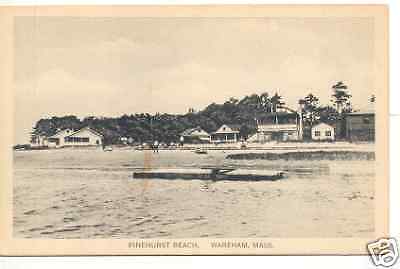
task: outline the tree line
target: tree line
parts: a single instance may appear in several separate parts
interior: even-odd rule
[[[88,126],[103,134],[105,144],[115,144],[120,143],[120,137],[131,137],[134,142],[141,143],[157,140],[168,143],[178,141],[181,133],[187,129],[199,126],[209,133],[216,130],[223,124],[231,124],[240,125],[240,135],[245,138],[256,132],[256,119],[270,113],[274,113],[285,105],[284,98],[277,93],[271,95],[267,92],[249,95],[239,100],[233,97],[221,104],[212,103],[202,110],[196,112],[193,108],[189,108],[188,112],[184,114],[176,114],[160,113],[152,114],[146,113],[126,114],[119,117],[102,117],[90,116],[80,119],[73,115],[40,119],[33,128],[32,136],[39,135],[50,136],[61,130],[68,128],[77,129]],[[312,125],[322,121],[329,124],[333,124],[340,120],[343,114],[352,111],[351,100],[351,95],[347,85],[340,81],[332,86],[332,99],[329,105],[321,105],[318,97],[311,93],[300,99],[298,104],[302,107],[305,135]]]

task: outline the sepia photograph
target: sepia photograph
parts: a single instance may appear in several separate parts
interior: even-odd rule
[[[381,16],[385,10],[378,6],[352,15],[349,9],[336,8],[334,17],[322,12],[309,16],[298,8],[296,15],[280,15],[267,10],[235,16],[202,12],[175,12],[173,16],[136,15],[78,14],[54,15],[45,12],[41,15],[26,14],[13,17],[12,94],[13,98],[12,189],[11,238],[17,239],[128,239],[130,249],[172,248],[175,253],[188,248],[194,253],[203,247],[196,239],[211,240],[207,248],[250,253],[255,249],[266,251],[275,246],[267,239],[361,239],[365,244],[357,246],[355,252],[366,251],[364,245],[386,231],[376,219],[377,200],[383,203],[386,193],[375,186],[387,184],[387,122],[387,94],[385,56],[386,42],[378,32],[386,32],[377,21],[375,11]]]

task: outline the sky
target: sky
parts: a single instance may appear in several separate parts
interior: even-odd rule
[[[189,108],[202,109],[212,102],[222,103],[231,97],[240,98],[255,93],[268,92],[272,94],[278,92],[289,107],[296,108],[298,100],[311,92],[319,98],[322,104],[328,104],[332,93],[331,86],[338,81],[344,81],[349,87],[354,108],[367,106],[368,97],[378,89],[373,89],[374,39],[374,26],[372,18],[190,18],[136,18],[42,17],[18,17],[15,21],[14,49],[15,57],[15,143],[29,143],[29,133],[37,120],[47,117],[69,115],[75,115],[81,118],[87,116],[116,116],[139,113],[186,113]]]

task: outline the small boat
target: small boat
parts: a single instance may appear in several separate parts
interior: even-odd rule
[[[104,147],[103,151],[113,151],[113,148],[111,146],[108,146]]]
[[[151,178],[166,179],[189,179],[212,180],[226,180],[249,181],[274,180],[282,179],[285,176],[283,171],[260,170],[242,169],[218,167],[206,167],[204,168],[170,168],[162,169],[164,168],[152,169],[142,169],[138,171],[133,172],[133,178],[138,179],[147,179]]]
[[[199,154],[206,154],[209,153],[205,150],[200,148],[197,148],[194,152],[194,153]]]

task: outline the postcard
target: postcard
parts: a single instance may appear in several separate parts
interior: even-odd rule
[[[0,206],[0,255],[235,255],[368,254],[367,244],[388,236],[388,10],[384,5],[208,5],[202,6],[63,6],[1,7],[0,114],[1,119]]]

